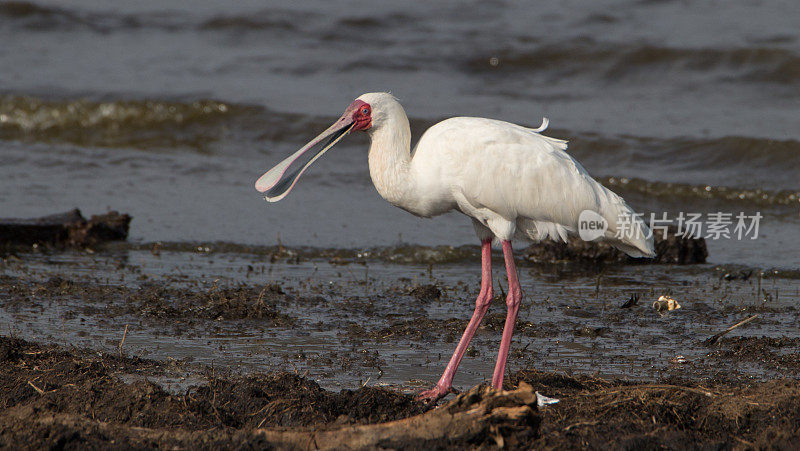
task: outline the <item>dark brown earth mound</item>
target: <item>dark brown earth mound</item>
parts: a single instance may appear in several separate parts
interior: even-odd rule
[[[576,237],[571,237],[567,243],[548,240],[529,246],[524,252],[526,259],[537,263],[547,263],[563,261],[568,261],[590,263],[645,263],[684,264],[705,263],[708,256],[708,250],[704,239],[680,236],[676,227],[670,226],[667,231],[666,238],[661,230],[654,232],[654,246],[657,256],[652,259],[636,259],[628,256],[623,252],[606,243],[588,242]]]
[[[79,297],[85,301],[102,307],[107,315],[134,314],[164,320],[185,320],[190,317],[211,320],[253,318],[262,320],[271,325],[291,326],[295,323],[293,318],[280,312],[276,304],[288,298],[279,285],[271,284],[263,288],[242,285],[219,287],[215,284],[207,289],[170,287],[159,284],[144,283],[139,288],[129,289],[124,287],[65,279],[57,276],[42,282],[32,282],[12,277],[6,277],[0,289],[0,306],[11,307],[32,304],[31,293],[35,293],[38,300],[58,300],[70,297]],[[107,304],[107,299],[119,299],[125,301],[117,304]]]
[[[513,392],[497,393],[478,387],[434,411],[406,395],[371,387],[333,393],[322,389],[314,382],[289,373],[221,376],[208,369],[200,373],[205,383],[173,393],[148,380],[188,373],[180,364],[39,345],[12,338],[0,337],[0,447],[53,448],[61,449],[123,447],[235,448],[274,447],[323,448],[332,444],[358,444],[373,438],[372,446],[412,449],[423,447],[456,448],[472,447],[559,448],[683,449],[688,448],[765,448],[796,449],[800,444],[800,381],[776,380],[763,383],[663,381],[655,384],[631,383],[524,370],[509,376],[508,385],[521,387]],[[558,404],[537,408],[531,389],[561,400]],[[441,435],[431,439],[426,427]]]
[[[412,319],[392,322],[389,326],[377,329],[369,330],[357,323],[350,323],[344,333],[354,339],[360,339],[367,338],[378,341],[404,339],[423,341],[432,341],[443,336],[446,343],[452,343],[460,338],[470,319],[459,318],[435,319],[419,316]],[[532,337],[553,335],[556,331],[552,323],[547,322],[535,323],[517,319],[514,333]],[[489,313],[484,318],[478,330],[488,330],[501,333],[505,325],[505,314]]]
[[[767,337],[737,337],[723,338],[720,342],[722,349],[718,349],[714,354],[721,358],[732,358],[761,364],[766,367],[776,370],[786,369],[791,370],[800,370],[800,338],[778,337]]]
[[[38,218],[26,219],[0,219],[0,245],[29,245],[38,244],[62,246],[84,247],[107,241],[126,240],[131,219],[128,214],[121,214],[115,211],[102,215],[95,215],[87,220],[77,208],[68,212]]]
[[[534,371],[522,371],[512,376],[514,382],[525,381],[552,396],[562,399],[558,405],[541,411],[542,421],[538,437],[534,444],[536,448],[582,447],[610,449],[767,449],[797,449],[800,444],[800,382],[796,380],[776,380],[760,383],[719,384],[678,381],[653,384],[634,384],[587,378],[575,378]]]
[[[190,387],[180,394],[168,393],[158,385],[145,379],[129,383],[123,382],[118,374],[139,375],[154,378],[173,372],[176,368],[154,361],[81,351],[67,351],[52,347],[44,347],[17,339],[0,338],[0,448],[12,447],[22,442],[33,448],[103,446],[114,443],[148,447],[165,445],[171,442],[130,442],[132,437],[125,432],[132,428],[195,431],[214,430],[232,432],[263,427],[369,424],[394,420],[422,413],[430,408],[408,396],[379,388],[368,387],[334,393],[323,390],[316,383],[293,374],[281,373],[220,378],[210,371],[205,374],[206,384]],[[209,432],[206,438],[212,441],[223,435]]]

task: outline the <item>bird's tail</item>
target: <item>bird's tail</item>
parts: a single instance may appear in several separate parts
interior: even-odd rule
[[[654,245],[653,235],[647,225],[621,197],[611,191],[606,189],[610,201],[604,205],[602,215],[608,223],[608,227],[605,233],[605,239],[612,245],[632,257],[640,258],[642,257],[651,258],[656,256]]]

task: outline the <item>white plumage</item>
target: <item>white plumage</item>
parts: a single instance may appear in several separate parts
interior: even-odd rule
[[[653,241],[645,224],[621,198],[592,179],[584,168],[566,153],[567,141],[541,135],[549,123],[545,119],[541,127],[533,129],[497,120],[468,117],[456,117],[438,123],[425,132],[412,153],[409,121],[400,103],[388,93],[368,93],[357,98],[333,125],[302,148],[261,176],[255,185],[268,201],[279,201],[287,195],[308,166],[353,130],[367,131],[371,139],[368,159],[371,178],[379,194],[389,202],[418,216],[429,217],[456,210],[471,217],[481,243],[482,269],[481,288],[473,315],[442,376],[435,387],[420,394],[423,399],[436,400],[450,393],[454,374],[493,298],[491,270],[491,242],[494,238],[501,243],[508,280],[507,315],[492,381],[493,388],[502,389],[505,367],[522,294],[517,274],[511,241],[515,239],[538,241],[546,239],[566,240],[568,235],[577,233],[582,212],[589,211],[594,218],[602,217],[608,226],[601,238],[634,257],[654,257]],[[316,154],[294,171],[289,169],[325,138],[329,139]]]
[[[472,218],[480,239],[491,234],[501,240],[518,240],[539,241],[548,238],[565,241],[568,235],[577,233],[579,216],[583,210],[595,211],[608,222],[604,239],[634,257],[653,256],[653,244],[646,226],[620,197],[591,178],[586,170],[566,152],[567,142],[539,134],[548,126],[546,119],[541,128],[533,129],[498,120],[469,117],[457,117],[445,120],[429,128],[421,137],[412,154],[410,150],[411,137],[408,119],[402,107],[394,97],[386,93],[369,93],[358,98],[372,106],[373,124],[367,131],[371,137],[369,164],[372,180],[381,196],[391,203],[418,216],[430,217],[455,209]],[[632,221],[633,230],[628,229],[617,238],[620,220]]]

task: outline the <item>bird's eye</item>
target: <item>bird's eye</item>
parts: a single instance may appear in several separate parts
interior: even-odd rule
[[[369,109],[367,108],[363,108],[361,111],[363,115],[365,115],[369,114]]]

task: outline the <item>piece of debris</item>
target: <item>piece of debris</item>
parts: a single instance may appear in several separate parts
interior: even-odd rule
[[[538,407],[542,407],[544,406],[558,403],[560,400],[558,399],[545,396],[536,391],[535,393]]]
[[[630,257],[607,243],[590,242],[584,241],[578,237],[570,237],[567,243],[547,240],[529,246],[524,252],[526,260],[540,263],[550,263],[564,261],[572,261],[588,263],[626,263],[649,264],[686,264],[705,263],[708,256],[708,251],[704,238],[695,238],[678,235],[678,229],[674,226],[669,226],[665,237],[661,230],[654,234],[654,246],[657,256],[652,259]]]
[[[707,339],[703,342],[706,346],[714,345],[721,337],[735,329],[743,325],[748,323],[758,317],[760,315],[756,314],[743,320],[712,336]]]
[[[633,306],[638,305],[638,302],[640,297],[639,293],[635,293],[633,294],[632,294],[628,301],[627,301],[619,308],[629,308]]]
[[[682,355],[678,355],[671,359],[670,359],[669,363],[674,364],[684,364],[688,362],[688,360]]]
[[[660,296],[658,300],[653,302],[653,308],[659,313],[663,315],[667,312],[682,308],[681,306],[674,298],[667,296]]]
[[[736,273],[727,273],[722,276],[722,279],[726,281],[733,281],[737,280],[746,281],[753,275],[753,269],[748,271],[740,271]]]
[[[606,333],[609,329],[606,327],[594,327],[584,326],[579,328],[574,331],[574,335],[577,337],[581,337],[596,338]]]
[[[38,218],[26,219],[0,219],[0,245],[6,244],[15,245],[27,245],[44,244],[62,246],[84,247],[103,242],[126,239],[131,219],[129,215],[112,211],[103,215],[95,215],[87,220],[77,208],[68,212]]]
[[[420,285],[410,290],[409,294],[421,301],[426,302],[434,301],[440,299],[442,295],[441,290],[437,286],[433,285]]]

